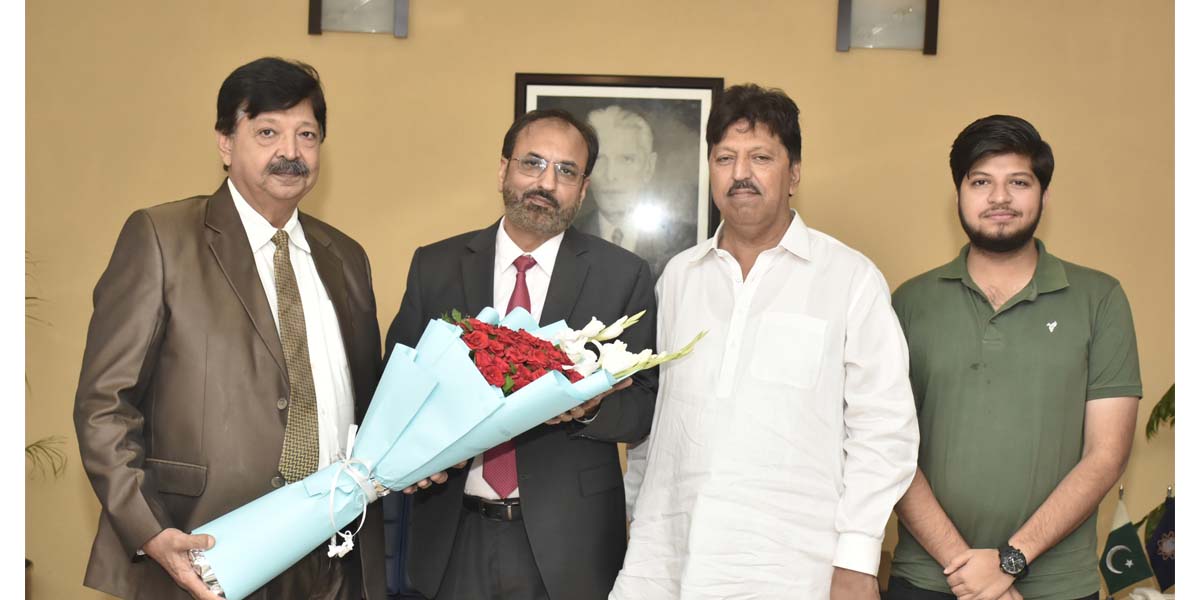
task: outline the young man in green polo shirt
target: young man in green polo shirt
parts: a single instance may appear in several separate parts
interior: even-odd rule
[[[1033,235],[1043,211],[1053,169],[1053,152],[1031,124],[1017,117],[996,115],[977,120],[960,133],[950,152],[951,171],[958,190],[958,213],[969,242],[952,262],[903,283],[892,299],[910,348],[910,376],[918,410],[921,435],[919,469],[908,492],[895,507],[902,525],[887,596],[891,600],[961,599],[989,600],[1098,598],[1096,508],[1124,469],[1130,451],[1141,389],[1136,343],[1130,308],[1120,284],[1109,275],[1055,258]]]

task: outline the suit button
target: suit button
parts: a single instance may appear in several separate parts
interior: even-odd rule
[[[283,487],[286,483],[282,476],[277,475],[270,480],[270,483],[272,487],[277,489]]]
[[[281,397],[277,401],[277,407],[279,410],[283,410],[287,408],[288,404],[287,398]]]

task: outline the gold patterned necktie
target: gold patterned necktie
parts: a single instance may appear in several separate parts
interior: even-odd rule
[[[316,396],[311,369],[304,313],[297,283],[290,259],[289,238],[286,231],[278,230],[271,240],[275,243],[274,268],[278,307],[278,322],[289,382],[289,399],[283,447],[279,462],[279,473],[289,482],[297,481],[316,471],[318,464],[319,446]]]

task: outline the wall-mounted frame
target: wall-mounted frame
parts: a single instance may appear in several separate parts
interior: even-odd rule
[[[589,181],[588,191],[574,225],[579,229],[621,245],[647,259],[656,278],[671,256],[713,235],[720,216],[709,194],[706,129],[709,112],[725,86],[723,78],[548,74],[517,73],[516,78],[515,117],[534,109],[559,108],[594,126],[600,139],[600,152]]]
[[[937,55],[939,0],[838,0],[837,51],[849,51],[851,47],[864,48],[919,49],[926,55]]]
[[[308,34],[319,35],[326,31],[373,33],[390,33],[399,39],[408,37],[409,21],[409,0],[309,0]]]

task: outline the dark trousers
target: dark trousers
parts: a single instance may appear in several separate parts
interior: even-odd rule
[[[955,600],[955,595],[918,588],[906,580],[894,576],[889,579],[888,589],[884,600]],[[1079,600],[1099,600],[1099,592],[1077,599]]]
[[[360,600],[362,596],[361,566],[357,550],[342,558],[328,558],[326,545],[322,545],[277,577],[250,595],[246,600]]]
[[[497,521],[463,509],[446,572],[434,600],[549,600],[532,552],[525,530],[523,521]]]

